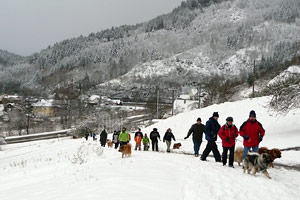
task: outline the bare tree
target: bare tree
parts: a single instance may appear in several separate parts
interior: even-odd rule
[[[77,105],[78,101],[76,101],[80,94],[79,90],[73,85],[69,85],[67,86],[63,86],[55,89],[54,94],[55,92],[55,100],[54,104],[55,110],[56,115],[60,116],[61,123],[63,126],[63,128],[69,128],[71,127],[72,119],[72,112],[73,110],[79,107]]]
[[[286,113],[290,110],[295,108],[299,108],[300,106],[300,75],[296,75],[294,76],[289,78],[283,81],[278,81],[267,88],[271,94],[273,94],[272,98],[270,102],[270,106],[279,112]]]

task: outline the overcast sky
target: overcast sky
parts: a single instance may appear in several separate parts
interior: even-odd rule
[[[57,42],[70,38],[82,35],[86,36],[90,33],[100,31],[104,29],[127,24],[135,24],[141,22],[147,21],[159,15],[168,13],[178,6],[182,0],[0,0],[0,49],[6,50],[10,52],[22,55],[29,55]]]

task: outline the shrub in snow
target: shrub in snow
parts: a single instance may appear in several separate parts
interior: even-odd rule
[[[299,108],[300,104],[300,77],[298,74],[297,77],[292,77],[287,79],[283,81],[278,81],[268,87],[268,92],[272,94],[273,95],[271,100],[270,105],[273,108],[277,111],[286,113],[290,110],[295,108]]]
[[[89,143],[83,142],[83,144],[79,147],[77,151],[73,156],[73,157],[69,159],[73,164],[82,164],[87,162],[89,158],[90,155],[94,153],[98,156],[101,156],[103,153],[103,149],[100,145],[99,143]]]
[[[83,145],[80,146],[77,151],[70,160],[73,164],[78,164],[76,163],[82,164],[87,162],[88,158],[88,151],[87,146],[83,144]]]

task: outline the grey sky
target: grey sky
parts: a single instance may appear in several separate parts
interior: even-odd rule
[[[96,32],[113,26],[117,26],[127,24],[135,24],[141,22],[147,21],[159,15],[167,13],[171,11],[176,7],[180,5],[181,0],[0,0],[0,49],[6,50],[21,55],[29,55],[57,42],[81,35],[87,36],[90,32]]]

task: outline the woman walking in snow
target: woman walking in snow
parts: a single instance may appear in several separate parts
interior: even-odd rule
[[[165,134],[163,138],[163,142],[167,141],[166,142],[167,146],[167,152],[170,152],[171,141],[172,137],[175,142],[176,140],[173,134],[171,129],[169,128]]]
[[[119,145],[119,136],[120,132],[118,131],[114,131],[112,138],[112,141],[115,145],[115,149],[117,149]]]
[[[235,144],[235,140],[238,135],[238,130],[234,124],[233,126],[233,118],[231,117],[227,117],[226,122],[226,124],[221,127],[218,133],[219,137],[222,139],[222,143],[223,149],[222,158],[223,166],[225,166],[227,162],[227,155],[229,149],[229,167],[233,167],[234,155]]]

